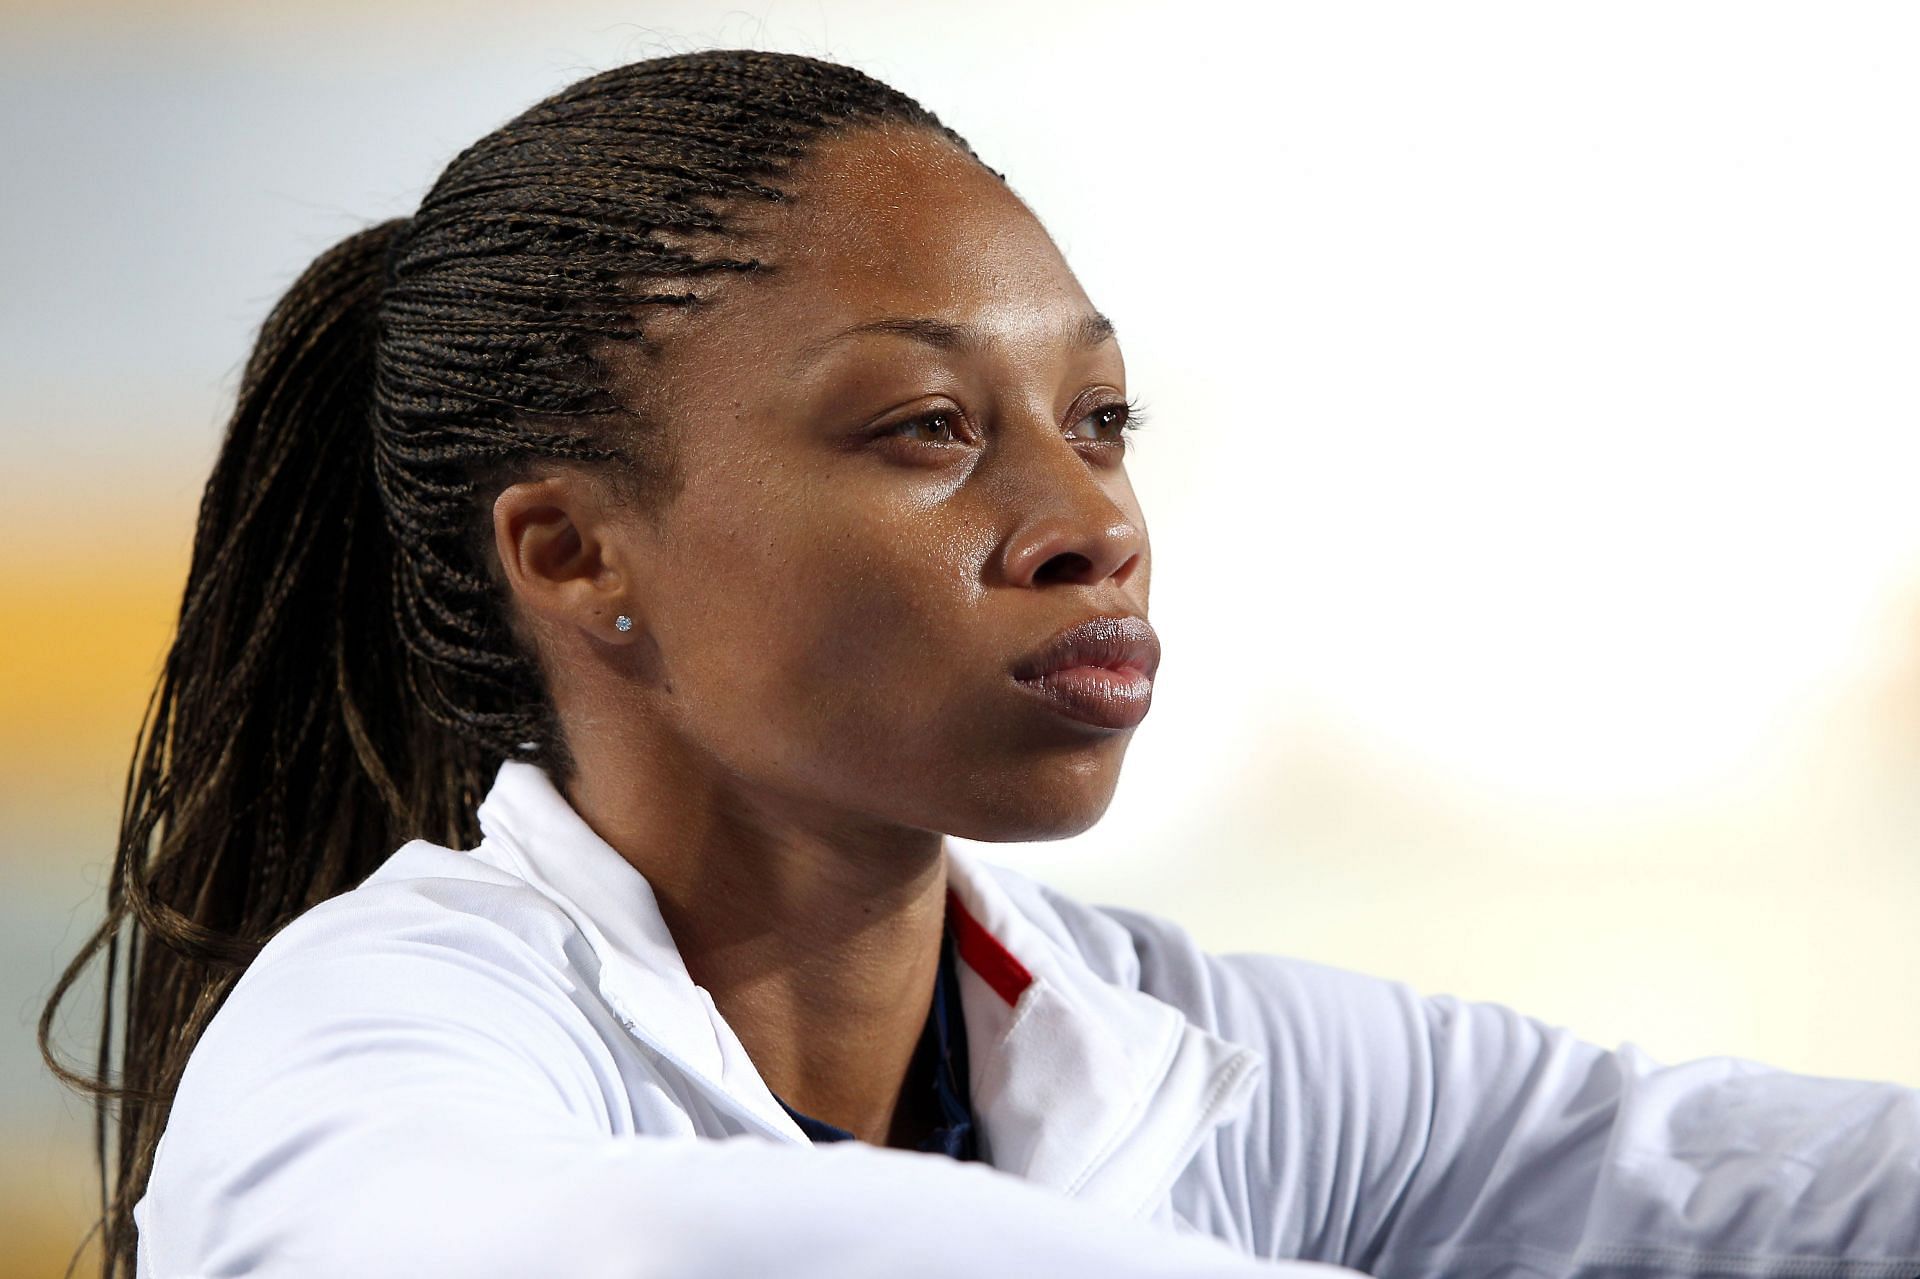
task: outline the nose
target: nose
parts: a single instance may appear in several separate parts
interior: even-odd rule
[[[1056,435],[1056,445],[1043,450],[1047,459],[1031,458],[1026,483],[1019,485],[1016,500],[1020,515],[1002,545],[1003,574],[1008,583],[1019,586],[1129,584],[1145,560],[1148,545],[1142,523],[1108,492],[1108,483],[1126,484],[1124,478],[1109,480]]]

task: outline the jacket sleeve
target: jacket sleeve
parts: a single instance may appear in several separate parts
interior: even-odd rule
[[[1741,1276],[1745,1279],[1913,1279],[1920,1274],[1920,1090],[1885,1082],[1805,1076],[1730,1056],[1661,1065],[1629,1043],[1612,1052],[1500,1005],[1418,994],[1404,984],[1275,956],[1178,956],[1192,944],[1164,934],[1141,949],[1147,980],[1167,984],[1230,1037],[1256,1045],[1268,1056],[1268,1086],[1228,1158],[1241,1158],[1259,1253],[1336,1263],[1393,1279],[1433,1276]]]
[[[1222,1244],[1103,1213],[984,1166],[856,1144],[811,1148],[759,1139],[616,1134],[607,1127],[604,1078],[585,1042],[595,1033],[566,993],[569,977],[543,962],[505,929],[469,922],[457,946],[428,928],[397,930],[378,944],[330,945],[318,920],[300,924],[300,943],[270,946],[243,977],[194,1049],[136,1216],[141,1277],[282,1276],[649,1276],[707,1279],[776,1274],[798,1278],[1060,1274],[1126,1277],[1274,1275],[1276,1269]],[[1300,1279],[1333,1279],[1343,1271],[1307,1264],[1282,1268]],[[484,945],[474,945],[474,929],[493,928]]]

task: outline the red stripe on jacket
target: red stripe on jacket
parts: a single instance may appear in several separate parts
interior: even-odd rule
[[[1033,980],[1032,975],[1005,947],[972,916],[955,892],[949,888],[947,898],[949,926],[954,936],[959,957],[983,979],[1009,1006],[1014,1005]]]

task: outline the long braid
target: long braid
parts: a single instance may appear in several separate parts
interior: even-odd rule
[[[761,270],[730,215],[743,202],[785,200],[779,179],[827,133],[868,123],[929,129],[971,157],[971,147],[912,99],[852,68],[795,54],[711,49],[610,69],[568,87],[467,148],[448,165],[415,214],[363,230],[318,257],[265,320],[203,498],[175,635],[135,741],[105,917],[53,987],[38,1028],[48,1066],[96,1102],[103,1276],[134,1273],[133,1218],[187,1058],[240,973],[275,931],[307,908],[358,883],[401,843],[418,836],[463,849],[479,842],[474,808],[503,758],[532,759],[566,782],[574,766],[535,655],[516,633],[492,548],[490,503],[500,489],[549,462],[596,469],[638,503],[670,483],[671,457],[658,423],[610,390],[607,352],[651,347],[644,321],[653,308],[696,308],[728,278]],[[63,1064],[51,1046],[55,1011],[88,964],[104,954],[106,975],[97,1058],[88,1072]]]

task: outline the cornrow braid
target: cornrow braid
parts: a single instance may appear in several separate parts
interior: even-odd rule
[[[734,216],[742,204],[791,198],[780,179],[827,134],[865,124],[929,129],[972,157],[972,148],[911,98],[853,68],[801,55],[712,49],[657,58],[592,75],[536,105],[454,157],[413,214],[355,233],[314,260],[267,317],[247,365],[225,438],[202,497],[188,580],[162,672],[136,735],[104,918],[57,981],[39,1020],[40,1049],[52,1070],[95,1102],[102,1276],[134,1273],[133,1218],[187,1058],[239,975],[277,929],[314,904],[352,887],[412,837],[468,848],[479,841],[474,809],[503,758],[535,759],[565,784],[574,766],[534,653],[514,625],[492,546],[490,500],[505,486],[554,463],[596,469],[636,503],[656,498],[671,481],[670,447],[647,407],[613,392],[606,353],[653,346],[644,322],[658,308],[695,309],[729,278],[762,270]],[[64,1064],[51,1047],[55,1011],[88,964],[105,955],[98,1053],[89,1071]]]

